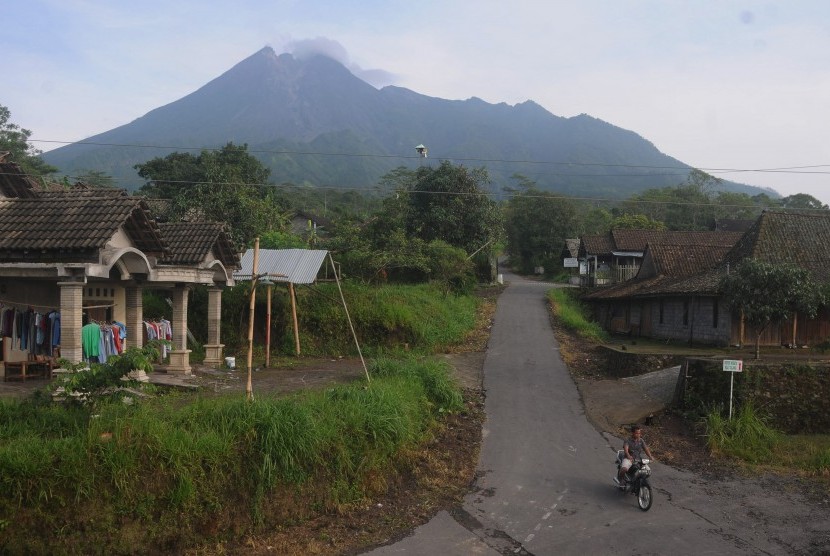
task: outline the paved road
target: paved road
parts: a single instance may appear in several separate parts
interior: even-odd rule
[[[478,554],[695,554],[788,554],[797,551],[799,534],[787,536],[786,528],[798,527],[811,511],[796,498],[784,501],[790,508],[775,510],[766,508],[763,484],[749,485],[759,495],[748,501],[744,482],[712,485],[692,474],[655,463],[653,480],[655,501],[650,512],[640,512],[633,496],[621,494],[611,487],[614,454],[621,440],[604,436],[588,423],[576,388],[561,359],[550,325],[544,294],[551,286],[508,275],[509,285],[499,300],[484,366],[487,418],[484,426],[477,487],[454,512],[443,512],[401,542],[374,550],[371,554],[463,555]],[[771,500],[768,505],[776,507],[782,500]],[[821,533],[830,535],[828,524]],[[752,505],[761,500],[760,510]]]

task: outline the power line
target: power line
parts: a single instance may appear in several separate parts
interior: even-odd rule
[[[589,163],[533,160],[529,159],[505,159],[462,157],[446,157],[446,160],[469,162],[519,164],[542,165],[558,165],[584,167],[647,169],[689,171],[693,167],[679,166],[648,165]],[[395,155],[372,153],[347,153],[277,150],[247,150],[248,153],[285,155],[343,157],[347,158],[420,159],[420,155]],[[701,167],[696,169],[708,172],[719,173],[763,173],[830,174],[830,170],[824,171],[800,171],[818,168],[830,168],[830,164],[816,164],[812,165],[769,168],[709,168]],[[195,147],[164,145],[126,144],[85,141],[76,142],[38,139],[29,139],[30,142],[48,143],[70,145],[84,145],[126,148],[138,148],[176,150],[220,151],[223,147]],[[622,174],[617,177],[630,176],[632,174]],[[593,177],[589,174],[576,174],[584,176]],[[553,174],[566,176],[571,174]],[[661,174],[646,174],[650,176]]]
[[[756,205],[736,204],[727,204],[721,203],[716,200],[705,202],[670,200],[626,199],[607,197],[585,197],[551,193],[536,195],[524,193],[503,191],[499,192],[482,191],[478,192],[463,192],[420,190],[404,190],[400,191],[380,190],[377,186],[365,187],[331,186],[317,186],[286,184],[240,183],[227,182],[210,182],[215,185],[250,186],[273,188],[297,189],[308,188],[316,190],[324,190],[370,192],[408,194],[420,194],[454,196],[511,198],[520,197],[524,199],[538,199],[552,201],[562,200],[587,202],[592,203],[626,203],[657,206],[663,205],[678,206],[701,207],[716,206],[721,207],[747,209],[763,209],[764,207]],[[178,181],[171,181],[164,183],[199,185],[208,183],[204,182]],[[171,201],[171,198],[142,196],[150,201]],[[0,175],[27,175],[18,173],[0,172]],[[797,209],[801,210],[826,210],[824,209]]]

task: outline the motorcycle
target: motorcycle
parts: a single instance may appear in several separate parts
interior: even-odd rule
[[[640,459],[634,462],[629,470],[624,476],[624,482],[620,483],[618,479],[619,473],[624,455],[624,450],[618,450],[616,462],[617,468],[617,474],[614,478],[614,486],[622,492],[634,494],[637,498],[639,508],[644,511],[648,511],[652,504],[652,491],[649,480],[651,474],[650,463],[650,459]]]

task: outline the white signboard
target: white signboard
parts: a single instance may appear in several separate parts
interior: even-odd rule
[[[730,388],[729,411],[729,418],[731,421],[732,415],[734,373],[743,371],[743,360],[723,360],[723,371],[732,373],[730,376]]]
[[[723,371],[730,372],[742,372],[743,368],[743,360],[723,360]]]
[[[576,258],[564,258],[564,267],[567,268],[577,268],[579,265],[578,259]]]

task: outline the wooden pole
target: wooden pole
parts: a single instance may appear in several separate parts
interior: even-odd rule
[[[295,290],[293,286],[293,283],[289,282],[289,290],[291,303],[293,323],[293,328],[295,343],[295,347],[296,355],[299,356],[301,352],[300,346],[298,326],[298,320],[296,306],[296,301]]]
[[[246,396],[248,401],[253,401],[252,378],[253,333],[254,331],[254,315],[256,291],[258,276],[259,236],[255,240],[250,297],[249,308],[248,348],[247,357],[247,373]]]
[[[347,319],[361,362],[363,366],[367,382],[371,383],[371,380],[360,346],[348,309],[339,279],[335,268],[335,278],[336,282]],[[328,254],[333,270],[334,268],[334,263],[330,253]]]
[[[793,315],[792,330],[792,347],[795,348],[798,346],[796,338],[797,336],[797,325],[798,313],[794,311]]]
[[[267,289],[267,316],[266,339],[266,350],[265,367],[270,369],[270,344],[272,313],[272,284],[268,282]]]

